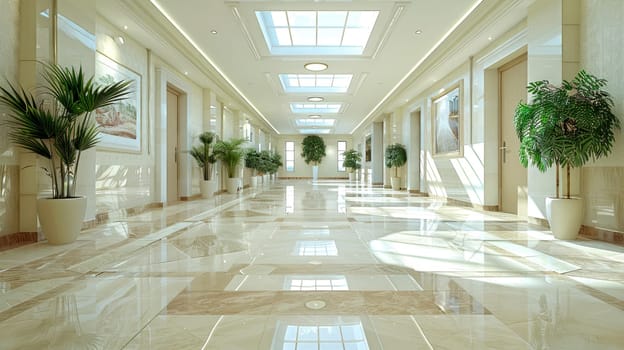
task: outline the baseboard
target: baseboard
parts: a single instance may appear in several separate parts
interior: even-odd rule
[[[528,216],[527,221],[530,225],[531,224],[542,226],[546,228],[549,228],[550,226],[547,220],[543,218],[529,217]]]
[[[624,245],[624,232],[615,231],[587,226],[583,225],[579,232],[580,235],[591,239],[603,241],[619,245]]]
[[[498,205],[482,205],[473,203],[466,201],[451,198],[443,197],[436,197],[441,199],[446,200],[447,204],[455,206],[466,207],[468,207],[476,209],[483,211],[490,211],[496,212],[500,211]]]
[[[0,251],[15,248],[20,246],[34,243],[38,241],[38,232],[16,232],[8,235],[0,236]]]
[[[196,200],[201,198],[201,194],[194,194],[196,195],[188,196],[182,196],[180,197],[180,201],[187,201]]]

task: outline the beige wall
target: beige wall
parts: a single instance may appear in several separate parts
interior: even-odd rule
[[[281,135],[274,139],[273,146],[282,157],[284,163],[284,167],[280,168],[278,175],[280,177],[295,177],[312,178],[312,165],[306,164],[301,156],[302,147],[301,144],[306,135]],[[326,145],[326,155],[319,166],[318,178],[348,178],[347,172],[339,172],[337,168],[337,141],[347,141],[347,150],[358,146],[353,144],[353,138],[349,135],[318,135],[322,137]],[[295,145],[295,172],[286,172],[285,169],[285,141],[294,141]]]
[[[17,231],[19,219],[18,214],[19,202],[18,182],[19,170],[16,154],[16,150],[10,146],[7,136],[8,130],[5,126],[0,129],[0,236],[12,233]],[[3,2],[0,14],[0,55],[0,85],[7,88],[6,81],[17,82],[18,52],[18,43],[19,0],[9,0]],[[0,110],[0,124],[6,120],[5,111]]]
[[[615,113],[620,119],[624,127],[624,78],[624,48],[622,44],[622,28],[621,19],[624,15],[624,2],[619,0],[582,0],[581,7],[580,51],[581,66],[589,72],[608,80],[607,91],[612,94],[615,104]],[[624,134],[619,131],[612,155],[584,167],[582,175],[582,196],[585,202],[585,210],[584,225],[605,229],[624,232]]]

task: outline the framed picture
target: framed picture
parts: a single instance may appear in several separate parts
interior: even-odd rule
[[[365,162],[371,162],[372,158],[371,135],[366,138],[365,145]]]
[[[108,57],[96,51],[95,82],[101,84],[109,84],[123,80],[132,81],[130,88],[131,92],[126,99],[108,107],[97,109],[95,113],[95,119],[99,127],[100,133],[100,142],[97,147],[114,150],[137,152],[141,152],[141,76],[137,73],[117,63]]]
[[[462,106],[462,83],[461,81],[448,89],[443,93],[433,98],[432,102],[433,124],[433,155],[456,156],[462,156],[463,147],[462,146],[462,125],[463,121]]]

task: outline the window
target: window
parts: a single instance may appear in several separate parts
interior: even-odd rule
[[[285,151],[286,171],[289,172],[294,172],[295,168],[295,148],[294,141],[286,141],[285,147]]]
[[[344,163],[344,152],[346,151],[347,143],[346,141],[338,141],[337,146],[337,159],[338,171],[341,172],[347,171],[346,170],[343,163]]]
[[[256,15],[271,54],[284,55],[362,55],[369,39],[379,13],[378,11],[257,11]]]

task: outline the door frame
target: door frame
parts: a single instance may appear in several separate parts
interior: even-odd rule
[[[190,87],[183,79],[164,67],[155,67],[155,74],[155,120],[155,146],[154,193],[153,200],[164,205],[171,201],[167,196],[167,145],[167,93],[168,89],[178,92],[178,151],[180,155],[190,148],[192,144],[192,136],[189,132],[191,129],[189,123],[190,98],[189,97]],[[190,198],[192,194],[192,163],[190,157],[178,156],[178,199]]]

